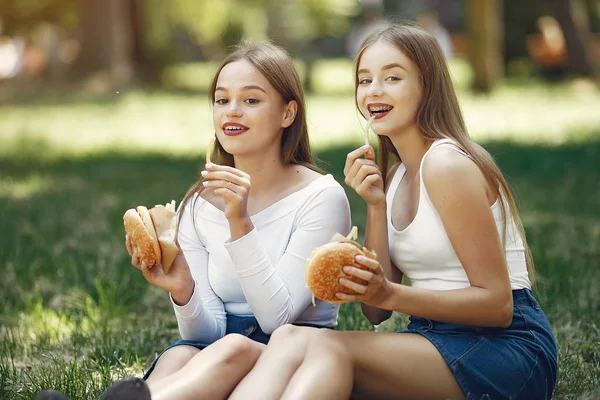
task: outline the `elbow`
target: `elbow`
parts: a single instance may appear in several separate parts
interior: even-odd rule
[[[260,328],[265,334],[270,335],[279,328],[284,325],[293,323],[295,319],[291,318],[292,317],[273,320],[275,319],[269,320],[265,320],[265,318],[261,318],[260,321],[256,316],[258,324]]]
[[[260,327],[263,332],[268,335],[271,335],[277,328],[281,326],[282,325],[268,324],[265,326],[261,325]]]
[[[362,309],[363,314],[372,325],[378,325],[390,318],[392,314],[392,311],[381,309],[363,304]]]
[[[500,307],[498,309],[496,325],[502,328],[508,328],[512,324],[514,307],[513,308],[512,292],[509,298],[504,300],[500,303]]]

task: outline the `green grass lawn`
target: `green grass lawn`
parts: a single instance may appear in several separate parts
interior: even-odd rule
[[[58,388],[74,399],[92,399],[118,377],[141,373],[158,352],[179,335],[168,297],[163,291],[150,286],[130,263],[124,247],[122,216],[126,209],[139,204],[152,205],[180,198],[197,178],[207,140],[211,135],[210,113],[204,97],[135,91],[94,99],[67,96],[0,107],[0,399],[32,399],[41,388]],[[600,220],[600,94],[575,92],[568,87],[533,86],[524,88],[507,86],[488,97],[460,93],[470,131],[493,153],[515,191],[536,263],[539,299],[549,317],[559,343],[560,373],[555,399],[594,399],[600,395]],[[341,171],[346,153],[360,143],[360,124],[350,95],[310,97],[308,102],[312,141],[323,166],[343,182]],[[343,305],[338,329],[372,329],[356,305]],[[364,229],[365,207],[355,194],[349,191],[354,224]],[[377,328],[387,332],[405,327],[406,316],[397,315]]]

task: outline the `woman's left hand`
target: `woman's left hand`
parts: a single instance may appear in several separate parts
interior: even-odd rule
[[[356,262],[367,268],[367,270],[365,270],[351,266],[344,266],[343,271],[347,274],[358,278],[366,282],[366,284],[360,284],[344,278],[340,278],[340,283],[344,286],[356,292],[356,295],[341,293],[336,293],[336,297],[347,302],[358,302],[374,306],[379,306],[388,295],[389,287],[389,282],[385,276],[383,269],[378,261],[361,255],[355,257]]]

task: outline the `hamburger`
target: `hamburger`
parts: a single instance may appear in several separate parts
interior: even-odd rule
[[[335,235],[330,242],[315,249],[307,261],[305,276],[307,287],[313,294],[314,297],[327,302],[335,304],[340,304],[344,302],[334,295],[338,292],[349,294],[357,294],[356,292],[340,284],[339,279],[343,277],[354,282],[361,284],[367,283],[363,280],[343,272],[342,268],[345,266],[351,266],[365,270],[369,269],[359,264],[354,260],[357,255],[365,256],[376,260],[376,254],[367,249],[351,238],[352,237],[356,238],[356,228],[355,226],[348,237],[338,234]]]
[[[168,273],[179,251],[176,241],[176,230],[177,221],[175,207],[175,199],[172,202],[165,205],[157,205],[149,210],[145,206],[140,206],[135,209],[130,209],[126,211],[123,217],[125,230],[131,242],[132,249],[137,250],[141,260],[150,268],[156,265],[161,265],[164,272]]]

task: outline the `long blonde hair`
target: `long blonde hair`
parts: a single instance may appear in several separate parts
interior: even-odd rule
[[[251,63],[269,82],[281,96],[286,104],[294,100],[297,104],[297,110],[295,118],[292,124],[283,130],[280,151],[281,160],[285,165],[292,164],[302,165],[316,171],[321,172],[315,165],[310,148],[306,117],[306,107],[304,93],[300,79],[290,56],[283,48],[268,42],[256,42],[244,41],[236,47],[232,53],[223,61],[217,70],[209,88],[209,102],[214,105],[216,85],[221,71],[226,65],[239,60],[245,60]],[[215,136],[215,145],[211,152],[211,158],[217,164],[235,167],[233,154],[227,153]],[[185,205],[195,194],[200,194],[204,188],[201,177],[187,192],[180,206],[182,212]],[[179,220],[184,213],[180,212]]]
[[[504,223],[502,239],[503,246],[506,242],[507,214],[510,214],[516,225],[524,245],[529,277],[533,285],[535,278],[533,261],[521,220],[517,212],[515,201],[507,183],[492,156],[488,152],[469,137],[445,58],[436,40],[431,34],[412,24],[382,23],[364,39],[355,59],[355,95],[359,84],[357,70],[362,56],[366,48],[378,41],[382,40],[396,47],[415,64],[421,74],[422,97],[416,113],[416,122],[423,137],[432,140],[447,138],[454,140],[461,149],[467,153],[481,170],[494,193],[501,199],[500,204]],[[400,156],[388,137],[378,135],[379,147],[378,161],[385,183],[388,178],[389,163],[392,156],[401,162]]]

